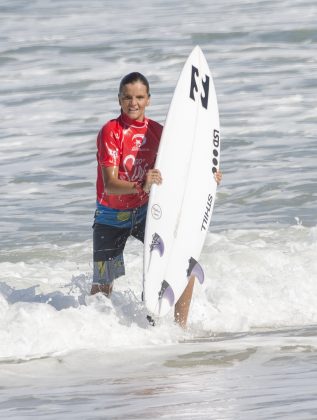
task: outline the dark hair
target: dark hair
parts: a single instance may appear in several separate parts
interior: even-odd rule
[[[120,83],[119,90],[119,94],[117,95],[120,95],[124,86],[131,83],[140,82],[144,85],[146,86],[147,93],[150,97],[150,90],[149,83],[146,77],[142,74],[138,72],[132,72],[123,77]]]

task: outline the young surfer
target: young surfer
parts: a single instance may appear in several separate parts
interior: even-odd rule
[[[127,239],[132,236],[143,242],[144,238],[147,206],[150,189],[152,184],[159,184],[163,182],[160,171],[154,168],[155,162],[163,126],[145,116],[145,110],[150,102],[150,90],[148,80],[139,72],[134,72],[127,75],[121,80],[118,96],[121,113],[118,118],[108,121],[99,132],[97,139],[97,199],[93,237],[93,253],[94,267],[91,294],[102,293],[110,297],[113,287],[113,283],[115,279],[125,274],[123,253]],[[195,278],[191,277],[182,295],[176,304],[174,313],[175,319],[182,327],[186,326]],[[215,176],[218,183],[221,179],[221,173],[217,172]]]

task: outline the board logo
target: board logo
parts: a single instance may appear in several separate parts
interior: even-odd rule
[[[212,164],[213,162],[212,172],[215,173],[217,172],[217,167],[219,162],[218,159],[219,154],[218,150],[220,142],[220,134],[218,130],[216,129],[214,129],[213,134],[213,143],[214,147],[213,152],[213,157]]]
[[[161,208],[158,204],[154,204],[151,209],[151,213],[153,218],[157,220],[161,218],[162,214],[162,212]]]
[[[213,198],[212,194],[209,194],[208,196],[204,214],[201,226],[201,231],[206,230],[208,227],[209,223],[209,219],[211,215],[212,204],[213,202]]]
[[[203,77],[200,77],[199,71],[196,67],[192,65],[191,80],[190,91],[190,95],[189,93],[190,98],[196,101],[195,92],[198,93],[199,89],[197,81],[199,80],[201,88],[202,93],[203,92],[200,96],[201,103],[204,108],[207,109],[208,107],[209,85],[209,76],[205,74],[205,80],[203,80]]]

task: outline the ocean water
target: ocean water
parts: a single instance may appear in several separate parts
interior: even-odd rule
[[[0,109],[1,113],[0,156],[0,418],[95,419],[313,419],[317,419],[317,222],[316,118],[317,114],[316,2],[309,0],[254,0],[140,1],[136,4],[125,0],[66,0],[3,0],[0,5]],[[211,69],[218,97],[222,139],[221,167],[224,177],[218,192],[212,221],[200,261],[206,274],[205,285],[195,285],[187,331],[180,330],[169,315],[152,328],[145,320],[146,312],[141,302],[142,264],[142,244],[129,239],[125,255],[127,274],[116,282],[112,299],[89,295],[92,278],[92,227],[95,201],[95,138],[104,122],[118,114],[117,91],[121,77],[134,69],[149,77],[153,95],[147,115],[163,123],[182,66],[194,45],[201,45]]]

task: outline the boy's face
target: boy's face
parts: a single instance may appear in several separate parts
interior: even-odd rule
[[[147,92],[147,89],[145,85],[139,81],[124,85],[121,92],[119,94],[119,103],[122,109],[123,113],[127,115],[131,119],[139,121],[143,121],[145,116],[145,108],[150,104],[150,98]]]

